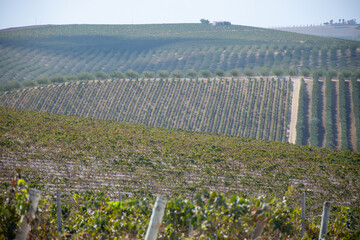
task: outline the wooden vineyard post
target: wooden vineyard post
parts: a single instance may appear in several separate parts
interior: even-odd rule
[[[251,237],[251,240],[255,240],[259,238],[261,235],[268,220],[266,217],[259,221],[258,221],[256,225],[253,233]],[[267,205],[264,205],[262,209],[263,211],[268,212],[272,209]]]
[[[192,222],[192,214],[189,220],[189,238],[191,238],[193,233],[193,226],[191,222]],[[193,197],[191,200],[191,204],[193,204]]]
[[[36,189],[30,189],[29,192],[29,199],[30,205],[29,209],[27,213],[21,217],[21,224],[15,238],[17,240],[23,240],[27,239],[28,232],[30,231],[30,225],[31,221],[35,219],[35,215],[38,205],[41,195],[41,191],[40,191]]]
[[[319,234],[319,238],[320,240],[325,239],[326,235],[327,235],[327,231],[329,219],[330,213],[330,202],[324,202],[323,211],[322,215],[321,226]]]
[[[145,238],[145,240],[156,240],[161,223],[164,213],[166,205],[166,199],[159,197],[157,197],[152,213],[150,221]]]
[[[119,193],[119,202],[122,202],[122,193]]]
[[[62,230],[61,215],[61,211],[62,213],[61,206],[61,191],[59,190],[57,190],[57,231],[58,231],[60,235]]]
[[[306,220],[305,213],[305,192],[303,192],[302,195],[302,222],[301,237],[303,238],[305,234],[305,218]]]

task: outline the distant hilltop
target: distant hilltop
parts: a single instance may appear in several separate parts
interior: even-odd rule
[[[357,24],[356,19],[347,20],[343,19],[339,19],[339,21],[338,22],[334,22],[334,20],[332,19],[328,22],[322,23],[327,26],[328,25],[355,25]]]
[[[347,20],[343,19],[339,19],[338,22],[334,22],[334,20],[330,20],[329,22],[326,22],[321,25],[300,26],[288,27],[277,27],[273,29],[291,32],[320,36],[337,38],[360,41],[360,25],[356,21],[356,19]]]
[[[231,22],[227,21],[213,21],[211,24],[213,26],[227,26],[231,25]],[[210,22],[208,19],[202,19],[199,21],[203,24],[210,24]]]

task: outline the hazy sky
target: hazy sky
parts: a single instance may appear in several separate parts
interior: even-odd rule
[[[22,26],[45,24],[133,24],[160,23],[197,23],[202,17],[211,21],[226,20],[238,25],[245,25],[263,27],[285,26],[319,24],[333,19],[337,22],[339,18],[351,19],[356,18],[360,23],[360,0],[246,0],[142,0],[51,0],[0,0],[0,29]]]

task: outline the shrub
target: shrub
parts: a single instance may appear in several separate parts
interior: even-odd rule
[[[118,71],[114,71],[110,73],[110,77],[114,78],[115,79],[123,79],[124,78],[124,74],[122,72]]]
[[[150,71],[145,71],[141,74],[146,78],[154,78],[154,73]]]
[[[136,79],[138,78],[140,74],[137,72],[131,69],[130,69],[126,71],[125,74],[127,78],[132,79]]]
[[[314,79],[317,79],[323,76],[323,71],[321,69],[318,69],[314,70],[312,74]]]
[[[254,76],[254,71],[253,70],[249,68],[245,68],[243,72],[244,72],[245,76],[249,77]]]
[[[157,74],[160,78],[168,78],[169,76],[169,75],[168,71],[164,70],[159,70],[158,69]]]
[[[23,82],[23,86],[26,87],[33,87],[37,85],[35,81],[31,80],[27,80]]]
[[[97,72],[94,73],[96,74],[94,74],[96,78],[97,79],[102,80],[110,78],[108,77],[110,76],[106,73],[101,71]]]
[[[225,74],[224,70],[220,69],[217,69],[215,72],[215,76],[220,77],[224,77],[225,75]]]
[[[310,75],[310,71],[306,68],[302,68],[301,71],[300,70],[302,76],[305,77],[309,77]]]
[[[239,77],[240,75],[240,71],[236,69],[231,69],[233,70],[230,70],[229,74],[233,77]]]
[[[269,76],[269,69],[266,67],[264,67],[260,69],[260,72],[261,76]]]
[[[48,78],[44,76],[40,76],[42,77],[37,78],[35,81],[39,84],[41,85],[50,84],[50,82]]]
[[[65,80],[64,76],[62,76],[58,74],[53,76],[50,78],[50,81],[53,83],[61,83],[65,82]]]
[[[175,78],[182,78],[184,75],[182,71],[178,70],[174,70],[171,74],[172,77]]]
[[[276,76],[278,77],[282,75],[283,75],[284,72],[283,69],[279,68],[280,67],[276,67],[272,69],[272,73]]]
[[[296,76],[297,74],[297,70],[294,68],[289,68],[287,71],[288,75],[291,76]]]
[[[208,70],[201,70],[200,73],[201,76],[205,78],[208,78],[212,76],[212,73]]]
[[[77,76],[79,80],[94,80],[95,78],[91,73],[85,72],[80,73],[78,76]]]
[[[350,78],[352,74],[351,71],[347,70],[343,70],[342,72],[341,70],[341,73],[345,79],[349,79]]]
[[[333,69],[329,69],[331,70],[327,70],[329,71],[326,73],[328,78],[332,79],[336,77],[337,77],[337,71]]]
[[[197,72],[194,70],[187,70],[186,75],[191,78],[196,78],[197,76]]]
[[[68,74],[70,75],[65,76],[66,81],[74,81],[78,80],[78,77],[77,76],[73,74]]]
[[[22,86],[18,81],[14,80],[12,81],[11,81],[7,83],[2,85],[0,88],[1,91],[10,91],[16,89],[20,89]]]

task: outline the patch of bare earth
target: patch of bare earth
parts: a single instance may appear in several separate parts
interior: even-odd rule
[[[291,109],[291,113],[290,126],[288,132],[289,138],[289,142],[295,144],[296,138],[296,124],[298,116],[299,95],[300,89],[300,79],[292,79],[293,87],[292,92]]]

